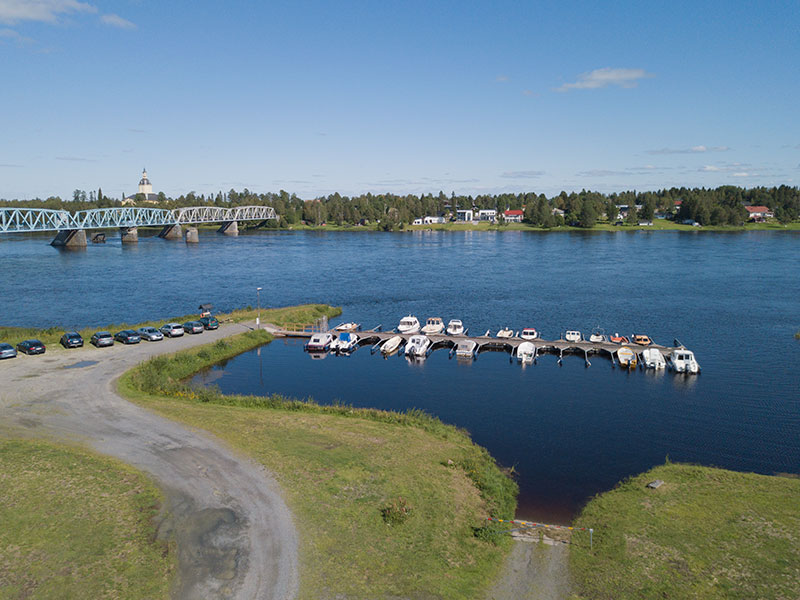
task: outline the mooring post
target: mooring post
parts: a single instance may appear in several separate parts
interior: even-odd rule
[[[590,551],[594,550],[593,549],[593,529],[591,528],[589,529],[590,533]]]

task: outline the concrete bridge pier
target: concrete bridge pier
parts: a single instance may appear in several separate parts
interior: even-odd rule
[[[195,227],[186,227],[185,238],[186,243],[199,243],[199,238],[198,229]]]
[[[233,236],[238,236],[239,232],[238,227],[238,221],[231,221],[223,222],[221,226],[219,227],[218,232],[226,235]]]
[[[87,240],[85,230],[81,229],[73,230],[61,230],[53,240],[50,245],[56,247],[75,248],[83,248],[87,247]]]
[[[138,227],[121,227],[120,229],[121,239],[122,243],[138,243]]]
[[[174,224],[170,225],[165,225],[158,237],[165,239],[182,239],[183,235],[182,229],[180,224]]]

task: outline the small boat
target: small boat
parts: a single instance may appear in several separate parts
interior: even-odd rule
[[[350,352],[357,347],[358,337],[355,333],[347,332],[343,332],[330,344],[330,351],[338,353],[345,353]]]
[[[523,328],[523,329],[520,335],[521,338],[527,340],[534,340],[539,338],[539,332],[535,328],[529,327],[531,328]]]
[[[678,348],[680,349],[673,350],[669,356],[670,365],[677,373],[688,373],[695,374],[700,372],[700,367],[695,358],[693,352],[689,351],[684,348]]]
[[[612,334],[614,335],[609,336],[609,338],[612,343],[621,344],[625,344],[629,343],[629,342],[628,338],[617,333]]]
[[[305,346],[305,350],[311,352],[323,352],[328,350],[333,340],[333,335],[328,332],[320,333],[313,334]]]
[[[334,331],[339,332],[353,332],[361,330],[361,325],[353,322],[347,322],[349,323],[344,323],[337,325],[334,329]]]
[[[387,340],[381,347],[381,351],[384,355],[388,355],[392,354],[397,351],[404,341],[403,337],[399,335],[395,335]]]
[[[572,330],[567,330],[565,333],[564,338],[566,341],[573,342],[581,342],[583,337],[580,331]]]
[[[496,337],[501,338],[510,338],[514,336],[514,332],[513,330],[506,327],[502,329],[497,332]]]
[[[516,354],[518,361],[522,364],[532,364],[536,355],[536,349],[534,344],[529,341],[524,341],[516,348]]]
[[[608,342],[608,337],[602,328],[595,328],[592,332],[589,337],[589,342],[596,343],[603,343]]]
[[[401,320],[397,328],[397,331],[402,334],[414,334],[419,333],[420,329],[420,324],[417,318],[413,315],[409,315]]]
[[[666,365],[666,362],[662,353],[657,348],[647,348],[643,350],[642,355],[643,361],[646,368],[658,370],[665,369]]]
[[[421,328],[421,333],[427,335],[431,335],[440,334],[444,331],[445,327],[443,322],[441,318],[437,317],[428,318],[425,326]]]
[[[424,335],[412,335],[407,342],[405,349],[405,353],[407,356],[422,357],[426,356],[431,344],[430,339]]]
[[[632,339],[633,343],[643,346],[648,346],[653,343],[651,339],[646,335],[640,334],[633,334]]]
[[[457,319],[451,319],[448,323],[446,331],[447,334],[455,336],[464,334],[464,327],[462,321]]]
[[[458,358],[467,358],[474,359],[477,348],[477,343],[473,340],[463,340],[458,342],[455,349],[455,353]]]
[[[637,356],[636,352],[627,346],[623,346],[617,350],[617,355],[620,365],[627,368],[632,369],[636,368],[637,362]]]

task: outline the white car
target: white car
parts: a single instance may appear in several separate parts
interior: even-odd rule
[[[137,331],[141,339],[149,341],[159,341],[163,340],[164,336],[159,330],[153,327],[140,327]]]
[[[167,323],[160,328],[160,332],[165,336],[170,338],[184,336],[184,329],[182,325],[178,323]]]

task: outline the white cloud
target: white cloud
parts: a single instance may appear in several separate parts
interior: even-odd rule
[[[731,175],[734,177],[750,177],[751,175],[750,173],[746,172],[736,172]]]
[[[134,23],[118,15],[114,14],[101,15],[100,19],[104,24],[124,29],[136,29],[137,27]]]
[[[496,77],[495,81],[501,83],[505,83],[509,81],[511,79],[506,75],[501,74]]]
[[[75,0],[0,0],[0,23],[15,24],[22,21],[56,22],[60,16],[75,13],[97,13],[97,8],[88,3]]]
[[[594,169],[592,170],[579,172],[575,175],[581,177],[600,177],[617,176],[626,175],[626,173],[622,171],[607,170],[601,169]]]
[[[604,88],[610,86],[619,86],[625,88],[632,88],[637,86],[640,79],[653,77],[653,75],[648,73],[642,69],[618,68],[609,68],[608,67],[594,70],[580,75],[575,83],[567,83],[555,89],[556,91],[563,92],[575,89],[595,89]]]
[[[707,165],[703,167],[700,170],[704,172],[717,172],[722,170],[721,168],[713,165]]]
[[[708,147],[703,145],[699,145],[688,148],[663,148],[644,151],[648,154],[655,155],[680,154],[690,154],[716,152],[725,152],[730,150],[730,148],[726,146],[720,146]]]
[[[499,176],[503,178],[522,179],[533,179],[538,178],[546,174],[544,171],[530,170],[524,171],[507,171],[503,173]]]

